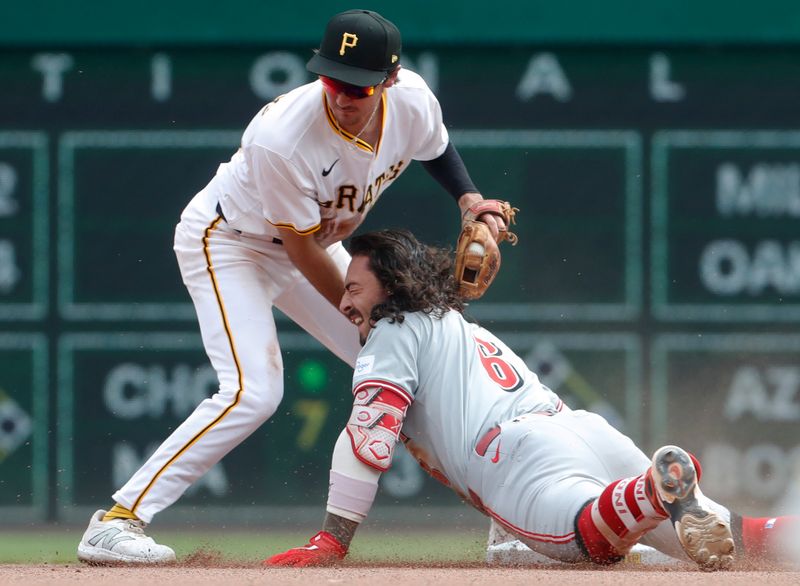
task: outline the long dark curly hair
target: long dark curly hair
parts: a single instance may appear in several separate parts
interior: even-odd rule
[[[382,318],[388,318],[392,321],[403,322],[402,312],[422,311],[440,317],[449,310],[463,312],[465,308],[464,300],[459,296],[454,273],[452,251],[420,243],[409,231],[402,229],[384,229],[355,236],[350,240],[349,249],[352,256],[366,256],[369,260],[369,266],[389,295],[385,302],[377,305],[372,309],[370,320],[373,325]]]

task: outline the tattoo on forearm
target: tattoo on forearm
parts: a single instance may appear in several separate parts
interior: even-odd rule
[[[327,513],[323,525],[323,530],[331,534],[342,544],[348,548],[358,527],[359,523],[331,513]]]

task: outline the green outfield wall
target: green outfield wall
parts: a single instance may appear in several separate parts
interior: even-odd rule
[[[675,3],[504,3],[491,6],[467,2],[372,4],[401,25],[407,41],[402,65],[419,72],[439,97],[451,135],[483,193],[508,199],[519,207],[519,246],[503,248],[503,270],[485,298],[471,305],[469,313],[502,336],[571,406],[597,410],[648,450],[668,441],[683,444],[703,460],[705,492],[748,513],[783,512],[800,485],[800,57],[795,2],[761,2],[757,11],[718,2]],[[304,65],[330,13],[348,5],[316,2],[296,6],[199,0],[191,3],[30,3],[3,7],[0,31],[0,519],[21,524],[45,519],[82,523],[216,385],[172,251],[173,228],[185,203],[234,152],[249,118],[273,98],[311,80]],[[286,369],[286,399],[274,418],[204,477],[165,517],[191,521],[200,509],[208,518],[262,524],[318,521],[325,500],[330,449],[350,411],[348,369],[284,317],[277,315]],[[452,245],[460,227],[454,203],[417,165],[411,164],[369,215],[363,229],[406,225],[427,241]],[[394,519],[447,519],[461,504],[402,452],[384,478],[375,514]]]
[[[475,0],[430,2],[422,0],[399,2],[376,1],[359,3],[314,0],[298,3],[263,0],[233,0],[222,3],[212,0],[143,0],[139,2],[80,0],[71,3],[54,0],[33,0],[4,5],[0,22],[0,43],[7,45],[141,45],[209,44],[224,45],[275,43],[294,45],[315,44],[329,14],[356,7],[375,9],[398,24],[408,44],[428,46],[441,44],[500,45],[515,43],[792,43],[800,41],[800,5],[792,0],[766,0],[758,3],[715,0],[657,0],[649,2],[622,0],[600,2],[593,0],[568,0],[561,2],[525,0],[491,3]]]

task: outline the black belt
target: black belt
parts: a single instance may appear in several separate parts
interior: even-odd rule
[[[216,206],[216,212],[227,224],[227,220],[221,208],[221,204],[218,202]],[[272,243],[282,245],[283,241],[276,237],[272,237]],[[243,233],[239,230],[233,229],[240,234]]]

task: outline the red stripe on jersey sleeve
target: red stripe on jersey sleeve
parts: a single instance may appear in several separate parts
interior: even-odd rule
[[[388,381],[377,379],[369,379],[361,382],[353,388],[353,393],[354,395],[362,389],[366,387],[381,387],[400,395],[410,405],[414,400],[414,395],[402,387],[394,383]]]

